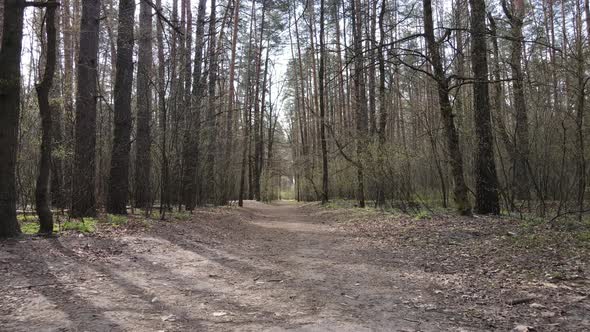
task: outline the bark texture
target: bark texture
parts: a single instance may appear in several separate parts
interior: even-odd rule
[[[4,0],[2,37],[0,55],[0,161],[0,208],[0,237],[10,237],[20,235],[20,227],[16,218],[16,188],[15,177],[17,154],[17,147],[20,106],[21,75],[20,70],[22,42],[24,0]]]
[[[57,3],[53,0],[48,1],[45,20],[46,34],[46,42],[45,67],[42,80],[36,87],[37,94],[41,119],[42,136],[40,150],[40,159],[39,172],[36,183],[35,197],[36,211],[38,215],[40,225],[39,234],[51,234],[53,231],[53,218],[51,210],[50,195],[50,189],[52,142],[52,110],[50,104],[49,95],[51,90],[56,64],[56,37],[55,14]]]
[[[471,58],[474,77],[473,91],[474,99],[474,119],[477,142],[475,166],[476,197],[475,212],[482,214],[499,214],[498,182],[493,151],[493,137],[491,125],[490,112],[489,89],[486,39],[487,31],[485,22],[486,12],[485,0],[470,0],[471,12],[472,45]]]
[[[152,80],[152,63],[153,59],[152,50],[152,9],[145,1],[141,1],[140,7],[139,24],[138,49],[137,78],[137,115],[136,144],[134,192],[134,204],[136,207],[145,208],[151,203],[150,176],[151,178],[151,130],[150,126],[152,93],[151,94],[150,80]]]
[[[115,97],[114,103],[115,119],[114,136],[109,183],[109,193],[107,207],[107,212],[114,214],[126,214],[129,188],[129,169],[131,124],[131,98],[133,75],[133,61],[135,0],[120,0],[119,5],[117,44],[117,53],[115,87],[114,93]]]

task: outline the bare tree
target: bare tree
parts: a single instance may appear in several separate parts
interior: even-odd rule
[[[514,166],[514,177],[513,188],[516,198],[522,200],[526,200],[530,199],[530,184],[528,171],[529,147],[529,129],[524,87],[524,78],[522,66],[523,23],[525,11],[524,0],[512,0],[509,8],[505,0],[502,0],[502,8],[509,21],[511,28],[511,54],[509,63],[512,72],[513,100],[515,115],[515,127],[514,158],[513,162]]]
[[[444,71],[440,51],[440,45],[434,34],[434,27],[432,15],[432,8],[430,0],[423,0],[424,12],[424,22],[425,36],[429,52],[430,60],[434,70],[433,78],[437,81],[438,95],[441,116],[446,138],[448,159],[452,170],[452,174],[454,182],[454,199],[458,212],[463,215],[471,215],[471,206],[468,196],[468,190],[464,179],[463,168],[463,162],[461,148],[459,144],[459,136],[455,126],[453,114],[449,96],[449,80]]]

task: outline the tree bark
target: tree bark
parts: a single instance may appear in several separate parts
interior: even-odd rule
[[[137,109],[136,146],[134,192],[134,206],[141,208],[147,208],[151,203],[151,128],[150,124],[152,111],[151,107],[152,97],[152,90],[150,84],[152,77],[152,65],[153,61],[152,46],[152,7],[145,1],[140,2],[138,49],[137,74]]]
[[[255,83],[253,123],[254,139],[254,155],[253,190],[253,195],[256,200],[261,200],[260,193],[261,169],[259,161],[262,153],[261,148],[262,147],[260,134],[262,126],[260,112],[260,91],[266,89],[261,84],[262,63],[263,37],[265,30],[265,20],[266,8],[263,2],[259,38],[259,42],[256,54],[256,68],[255,72],[256,78]]]
[[[206,0],[199,0],[196,27],[195,51],[192,82],[193,86],[191,98],[190,113],[191,120],[194,124],[194,132],[188,134],[190,135],[184,140],[187,144],[187,152],[185,156],[186,164],[184,168],[183,181],[183,200],[186,209],[190,210],[194,209],[200,192],[201,178],[198,170],[200,154],[200,147],[202,100],[203,92],[204,88],[202,71],[203,53],[203,46],[205,22]]]
[[[471,12],[472,45],[471,56],[472,65],[475,81],[473,85],[474,105],[474,118],[477,143],[475,167],[476,197],[475,212],[482,214],[499,214],[500,210],[498,194],[498,184],[493,149],[493,136],[491,127],[489,93],[486,35],[487,31],[485,21],[486,15],[485,0],[470,0]]]
[[[21,75],[20,73],[23,25],[24,0],[4,0],[3,17],[3,30],[0,53],[0,161],[0,210],[0,237],[12,237],[20,234],[20,227],[16,218],[16,186],[15,179],[17,152],[18,131],[20,112]]]
[[[164,36],[162,24],[163,24],[161,19],[159,19],[157,25],[157,37],[158,71],[158,103],[159,127],[161,158],[161,173],[162,171],[160,190],[160,213],[161,219],[164,219],[166,209],[165,206],[169,205],[169,191],[167,143],[167,119],[166,96],[165,58],[164,55]],[[156,0],[156,7],[161,10],[161,0]]]
[[[35,194],[36,211],[39,217],[40,228],[39,234],[51,234],[53,231],[53,219],[50,204],[50,189],[49,189],[51,173],[52,131],[52,118],[49,94],[52,86],[56,63],[56,39],[55,14],[57,3],[53,0],[49,0],[47,5],[45,21],[46,27],[46,43],[45,66],[43,79],[36,87],[42,126],[42,132],[39,173],[37,178]]]
[[[234,137],[232,127],[233,129],[233,122],[235,90],[235,70],[236,54],[239,23],[240,0],[234,0],[233,22],[231,44],[231,53],[229,67],[229,82],[228,103],[227,114],[226,131],[225,154],[224,158],[226,165],[230,165],[231,161],[233,143]],[[233,188],[233,181],[232,169],[228,167],[223,178],[223,186],[224,196],[222,200],[222,204],[226,202],[230,199]]]
[[[250,122],[251,103],[252,97],[250,92],[251,88],[251,61],[249,61],[246,67],[246,74],[247,76],[246,80],[247,84],[246,93],[246,100],[243,115],[243,127],[244,137],[242,151],[242,162],[240,174],[240,180],[238,200],[238,205],[242,207],[245,193],[246,181],[246,169],[249,164],[250,130],[251,123]],[[251,12],[249,28],[248,48],[247,59],[251,59],[252,51],[252,39],[255,32],[255,26],[256,14],[255,1],[251,1]],[[249,182],[251,183],[251,177],[248,178]],[[249,189],[251,193],[251,185]]]
[[[208,201],[215,202],[216,192],[216,183],[215,160],[217,150],[216,145],[217,132],[216,115],[216,83],[218,67],[217,58],[217,54],[216,17],[216,0],[211,0],[211,9],[209,21],[209,56],[208,89],[206,126],[207,147],[204,171],[205,186],[204,190]]]
[[[368,121],[367,104],[363,58],[362,39],[362,20],[360,0],[352,0],[352,21],[354,36],[353,35],[354,49],[354,76],[353,81],[354,85],[355,97],[356,123],[356,137],[357,167],[357,198],[359,203],[359,207],[365,208],[364,178],[364,169],[363,162],[364,150],[366,147],[366,140]]]
[[[119,5],[117,44],[116,79],[114,89],[114,115],[115,119],[114,136],[109,183],[109,194],[106,212],[114,214],[126,214],[129,188],[129,168],[130,138],[132,125],[131,120],[131,97],[133,77],[133,61],[135,0],[120,0]]]
[[[320,0],[320,52],[319,75],[319,98],[320,120],[320,135],[322,155],[322,203],[324,204],[328,202],[329,198],[329,190],[328,157],[325,129],[325,81],[325,41],[324,6],[324,0]]]
[[[75,138],[72,202],[72,217],[93,217],[97,215],[95,200],[95,159],[96,137],[96,104],[97,64],[99,36],[100,6],[100,0],[87,0],[82,3],[82,15],[80,29],[80,45],[78,57],[78,63]]]

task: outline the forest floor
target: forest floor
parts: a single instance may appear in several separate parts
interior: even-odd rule
[[[134,215],[119,225],[98,224],[94,233],[64,232],[54,239],[30,236],[0,241],[0,330],[5,331],[349,331],[508,331],[512,329],[544,331],[590,331],[590,249],[588,233],[557,230],[542,223],[517,221],[509,218],[398,215],[366,209],[342,208],[332,209],[313,204],[276,203],[270,205],[248,201],[245,208],[212,208],[199,210],[192,215],[172,215],[169,221],[146,220]]]

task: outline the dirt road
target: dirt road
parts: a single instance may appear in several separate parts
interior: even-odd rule
[[[317,214],[313,215],[304,207],[290,204],[267,205],[249,201],[246,207],[199,213],[190,220],[171,222],[154,222],[147,230],[80,237],[76,234],[55,239],[33,238],[0,242],[0,331],[359,331],[475,331],[506,328],[516,322],[506,322],[505,326],[486,326],[485,319],[473,324],[473,319],[437,304],[436,291],[420,267],[402,254],[364,245]]]

